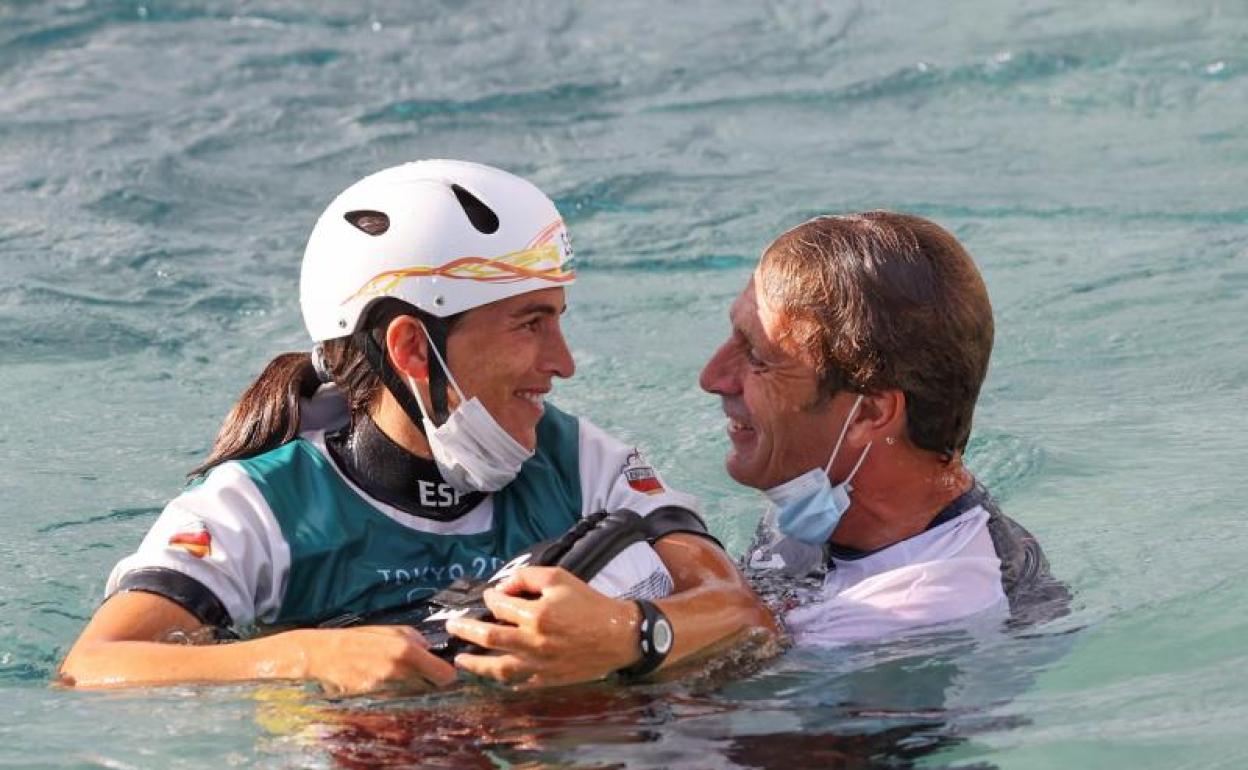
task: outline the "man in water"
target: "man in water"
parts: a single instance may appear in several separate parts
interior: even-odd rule
[[[985,286],[970,256],[950,233],[923,218],[887,212],[816,218],[779,236],[766,250],[750,282],[731,307],[732,333],[702,370],[700,386],[722,398],[731,446],[725,465],[735,481],[762,490],[772,504],[745,562],[753,570],[771,570],[820,581],[785,601],[785,621],[798,644],[836,644],[886,636],[915,627],[960,620],[981,613],[1036,606],[1035,599],[1063,599],[1066,591],[1052,580],[1038,542],[1006,516],[963,464],[975,404],[988,366],[993,340],[993,317]]]

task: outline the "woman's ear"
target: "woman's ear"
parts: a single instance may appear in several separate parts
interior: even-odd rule
[[[429,369],[428,361],[429,351],[429,342],[421,322],[413,316],[402,315],[393,319],[387,327],[385,335],[386,351],[392,366],[401,377],[414,379],[418,381],[427,381]]]

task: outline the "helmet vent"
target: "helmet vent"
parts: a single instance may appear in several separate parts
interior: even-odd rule
[[[371,210],[357,210],[348,212],[343,216],[351,225],[371,236],[378,236],[384,234],[389,229],[390,223],[389,217],[383,212]]]
[[[456,184],[452,184],[451,188],[469,220],[475,229],[484,234],[492,234],[498,230],[499,224],[498,216],[484,203],[464,188]]]

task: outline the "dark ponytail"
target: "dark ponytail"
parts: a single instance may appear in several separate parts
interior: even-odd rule
[[[308,353],[284,353],[273,359],[243,394],[223,422],[208,458],[188,474],[192,478],[204,475],[218,464],[261,454],[293,440],[300,433],[301,399],[312,398],[321,383]],[[370,335],[384,350],[384,331],[393,319],[402,315],[413,315],[434,330],[441,324],[443,338],[463,314],[437,320],[402,301],[392,298],[382,298],[369,309],[363,329],[348,337],[325,341],[322,346],[325,365],[346,402],[353,424],[358,415],[366,411],[384,387],[376,372],[366,359],[364,335]]]
[[[308,353],[283,353],[274,358],[243,394],[223,422],[208,458],[190,473],[190,477],[198,477],[223,462],[258,455],[290,441],[298,434],[300,421],[300,399],[311,397],[321,385]]]

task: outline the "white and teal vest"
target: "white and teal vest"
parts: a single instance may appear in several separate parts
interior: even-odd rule
[[[488,577],[514,554],[570,529],[580,517],[604,509],[629,508],[643,514],[667,504],[697,509],[692,497],[669,490],[633,447],[613,439],[595,426],[549,406],[537,429],[537,449],[513,482],[454,521],[438,521],[411,515],[367,496],[339,470],[326,452],[323,431],[313,430],[280,447],[253,458],[225,463],[168,504],[138,549],[114,568],[107,590],[143,590],[162,594],[199,614],[197,604],[218,602],[232,626],[307,626],[348,612],[361,614],[425,599],[459,577]],[[610,595],[661,596],[671,591],[671,576],[648,543],[632,545],[590,584]],[[164,590],[172,571],[178,590]],[[196,596],[198,585],[212,596]]]

